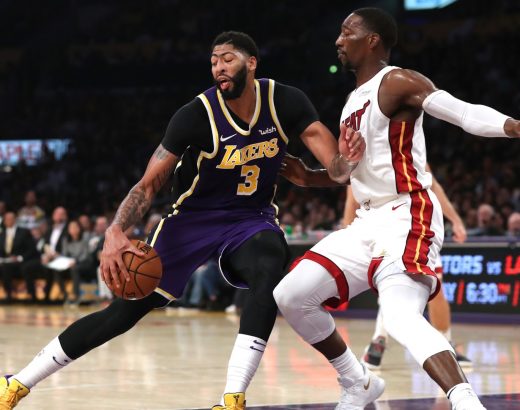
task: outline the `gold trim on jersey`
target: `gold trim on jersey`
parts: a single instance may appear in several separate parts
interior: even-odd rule
[[[284,132],[278,119],[274,102],[274,93],[275,81],[271,79],[269,79],[269,88],[268,94],[269,106],[271,114],[271,116],[278,130],[279,134],[286,144],[288,144],[288,138]]]
[[[399,152],[402,158],[402,161],[403,171],[406,177],[408,186],[409,192],[412,192],[412,187],[411,178],[408,172],[406,160],[406,156],[403,153],[403,149],[402,151],[404,140],[404,135],[406,127],[406,122],[403,121],[401,127],[401,131],[399,139]]]
[[[164,297],[170,301],[176,300],[178,298],[176,298],[172,295],[164,290],[160,288],[157,288],[153,291],[159,294]]]
[[[260,85],[258,81],[254,80],[255,87],[256,91],[256,104],[254,114],[249,126],[248,131],[244,130],[236,124],[228,110],[224,100],[221,93],[217,87],[217,95],[219,103],[224,114],[227,120],[232,127],[239,133],[244,136],[250,136],[251,130],[255,125],[259,117],[261,109],[261,98]]]
[[[423,239],[426,233],[426,227],[424,223],[424,210],[426,205],[426,201],[423,196],[421,191],[418,191],[418,194],[421,201],[421,207],[419,215],[420,217],[419,223],[421,227],[421,233],[418,239],[417,243],[415,256],[413,261],[416,265],[417,270],[421,273],[424,273],[418,260],[420,256],[420,252]]]
[[[165,220],[165,218],[162,218],[157,227],[155,231],[152,239],[150,243],[150,246],[153,247],[162,228]]]
[[[162,218],[157,227],[155,231],[152,239],[149,245],[153,247],[157,240],[159,234],[162,229],[164,223],[166,219],[167,218]],[[176,299],[174,296],[169,293],[158,287],[154,290],[154,291],[158,293],[167,299],[171,301]]]
[[[273,195],[271,199],[271,206],[274,208],[275,212],[275,221],[278,226],[280,225],[279,222],[278,218],[279,208],[276,204],[275,202],[275,198],[277,190],[277,184],[274,184],[273,189]]]
[[[200,98],[204,105],[208,113],[209,120],[211,127],[213,139],[214,147],[213,151],[210,153],[203,151],[201,151],[198,157],[197,162],[197,174],[194,178],[192,184],[188,190],[179,196],[176,202],[173,206],[174,210],[169,216],[178,214],[179,210],[177,209],[180,204],[188,197],[192,194],[199,180],[200,176],[200,164],[204,158],[211,159],[215,157],[218,152],[219,144],[219,140],[218,131],[211,106],[207,98],[204,94],[201,94],[197,97]]]

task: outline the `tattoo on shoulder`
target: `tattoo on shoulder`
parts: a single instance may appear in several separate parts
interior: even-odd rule
[[[157,159],[162,160],[166,158],[168,156],[169,152],[161,145],[159,145],[156,150],[155,149],[154,155]]]

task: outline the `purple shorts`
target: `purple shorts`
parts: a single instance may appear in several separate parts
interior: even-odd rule
[[[156,291],[170,301],[181,296],[190,277],[197,268],[211,258],[216,258],[220,260],[232,252],[248,239],[257,233],[264,230],[273,230],[283,236],[283,232],[278,225],[274,216],[270,213],[257,211],[235,210],[209,210],[205,211],[183,211],[177,214],[163,218],[150,235],[147,242],[156,250],[160,257],[163,268],[162,278]],[[223,271],[221,266],[222,274],[229,283],[237,287],[245,287],[233,280],[232,276]]]

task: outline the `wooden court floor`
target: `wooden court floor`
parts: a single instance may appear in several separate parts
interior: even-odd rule
[[[224,385],[227,362],[238,325],[238,317],[220,313],[206,313],[189,310],[172,309],[152,313],[126,334],[95,350],[39,384],[17,408],[39,410],[144,409],[209,409],[218,399]],[[247,394],[248,408],[269,409],[333,409],[340,392],[334,373],[324,358],[301,341],[283,319],[279,318],[260,367]],[[455,324],[453,328],[454,339],[474,362],[473,368],[467,375],[475,390],[482,395],[491,395],[485,403],[489,409],[520,409],[520,330],[514,325],[495,325]],[[20,369],[50,340],[66,326],[93,309],[81,308],[2,306],[0,310],[0,372],[11,373]],[[448,403],[439,390],[400,345],[392,341],[385,355],[381,374],[388,384],[381,401],[366,409],[422,409],[449,410]],[[338,328],[356,354],[361,354],[373,331],[374,320],[337,319]]]

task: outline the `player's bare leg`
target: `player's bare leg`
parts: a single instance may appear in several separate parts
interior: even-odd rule
[[[454,386],[460,383],[467,383],[467,379],[459,365],[457,363],[452,352],[448,351],[442,351],[430,357],[424,362],[423,367],[424,369],[446,394]]]
[[[322,341],[314,344],[312,346],[326,357],[330,361],[338,357],[346,351],[347,346],[335,328],[333,333],[328,337]]]

